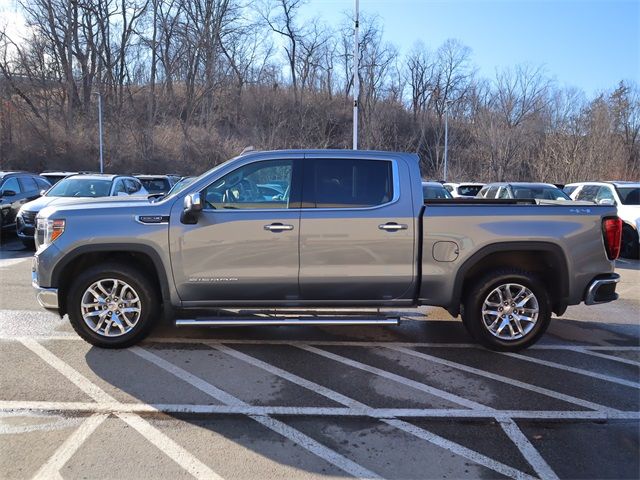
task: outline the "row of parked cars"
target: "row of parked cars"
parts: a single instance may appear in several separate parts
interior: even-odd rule
[[[518,200],[528,201],[532,200],[551,201],[582,201],[595,203],[601,205],[616,206],[618,215],[623,220],[623,226],[621,246],[621,257],[638,259],[640,255],[639,237],[640,227],[640,182],[611,181],[595,182],[579,182],[562,185],[541,183],[505,182],[485,184],[481,183],[450,183],[430,181],[423,183],[423,195],[426,200],[438,199],[471,198]]]
[[[183,177],[174,174],[160,175],[123,175],[86,172],[44,172],[38,175],[26,172],[0,172],[0,224],[3,231],[15,228],[18,237],[25,245],[32,247],[34,243],[34,235],[37,213],[46,206],[102,197],[129,197],[155,200],[186,184],[192,177]]]

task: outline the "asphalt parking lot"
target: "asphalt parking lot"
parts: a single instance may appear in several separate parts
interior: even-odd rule
[[[546,337],[535,347],[518,354],[497,354],[474,346],[461,324],[441,310],[427,308],[400,312],[406,320],[394,327],[274,327],[207,329],[179,329],[163,324],[139,347],[118,351],[100,350],[81,341],[65,321],[38,308],[30,286],[30,253],[13,240],[4,240],[0,253],[0,478],[107,478],[111,479],[166,478],[284,479],[301,478],[573,478],[578,479],[639,478],[640,470],[640,262],[619,261],[621,299],[609,305],[571,307],[562,319],[554,319]]]

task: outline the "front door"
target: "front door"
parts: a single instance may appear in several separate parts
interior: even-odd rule
[[[192,226],[172,221],[171,236],[171,251],[174,276],[179,295],[184,302],[198,302],[202,304],[254,304],[293,301],[299,299],[298,280],[299,263],[298,244],[300,219],[299,198],[299,162],[294,157],[281,159],[256,161],[239,167],[216,180],[203,190],[204,208],[198,217],[198,223]]]
[[[414,249],[415,225],[411,191],[400,195],[399,188],[401,173],[408,187],[409,166],[394,159],[335,158],[326,158],[321,154],[308,154],[304,164],[303,208],[301,218],[300,249],[300,288],[302,297],[308,301],[382,303],[401,298],[411,287],[414,280],[416,257]]]

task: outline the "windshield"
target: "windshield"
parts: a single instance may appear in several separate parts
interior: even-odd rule
[[[169,180],[164,178],[146,179],[138,178],[149,193],[165,193],[169,191],[171,187]]]
[[[426,199],[449,199],[453,198],[451,194],[442,186],[423,185],[423,197],[426,201]]]
[[[185,177],[179,181],[169,190],[168,195],[172,195],[172,194],[180,192],[195,180],[195,177]]]
[[[458,194],[462,196],[468,196],[475,197],[479,192],[482,188],[482,185],[460,185],[458,188]]]
[[[625,205],[640,205],[640,187],[616,187],[621,203]]]
[[[524,186],[512,185],[513,194],[515,199],[530,199],[553,200],[570,200],[570,198],[561,190],[556,187],[546,186]]]
[[[47,197],[100,197],[109,196],[112,182],[111,180],[83,178],[77,178],[71,177],[59,181],[46,194]]]

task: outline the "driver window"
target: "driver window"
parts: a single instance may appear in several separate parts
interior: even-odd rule
[[[204,190],[205,209],[285,209],[289,207],[289,203],[293,165],[291,159],[257,162],[243,166],[226,175],[209,186]]]
[[[120,193],[126,193],[126,191],[124,183],[122,179],[121,179],[119,180],[118,180],[115,186],[113,193],[113,195],[117,195]]]

